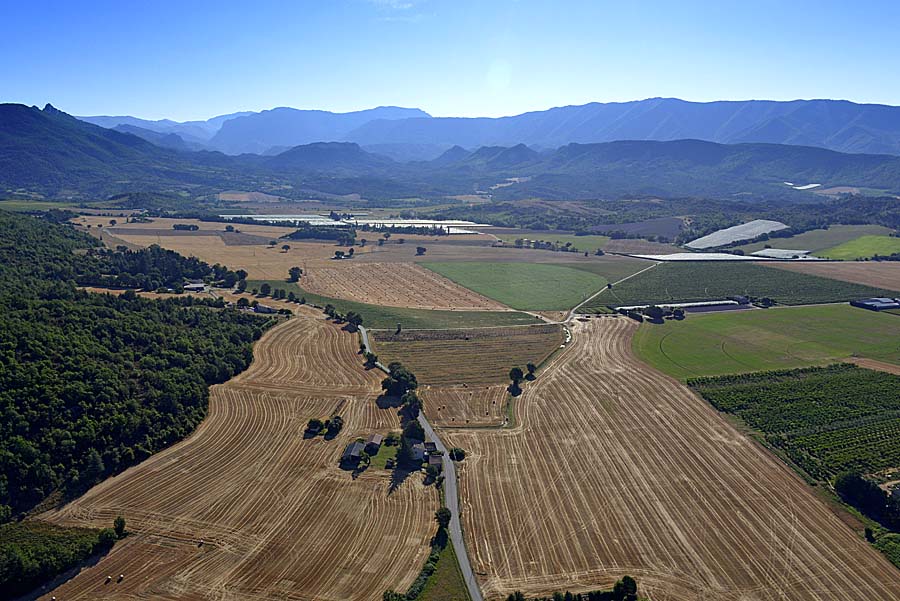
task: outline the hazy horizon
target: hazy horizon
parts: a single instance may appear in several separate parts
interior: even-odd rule
[[[5,59],[0,67],[3,101],[42,106],[47,102],[74,115],[129,115],[147,119],[198,120],[234,112],[284,106],[344,112],[385,105],[421,108],[434,116],[495,117],[592,102],[622,102],[655,97],[673,97],[702,103],[716,100],[830,98],[895,106],[900,104],[900,82],[884,75],[894,71],[900,47],[892,28],[900,18],[900,6],[882,1],[864,11],[838,3],[796,2],[787,7],[771,0],[748,6],[741,3],[647,2],[635,6],[580,0],[558,5],[532,0],[490,2],[423,0],[342,0],[284,5],[262,0],[251,8],[207,2],[126,6],[110,1],[93,2],[90,6],[17,4],[6,7],[8,23],[15,23],[0,42]]]

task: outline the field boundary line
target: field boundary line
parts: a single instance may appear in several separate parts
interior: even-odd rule
[[[564,321],[570,321],[577,311],[583,306],[610,288],[607,286],[598,291],[571,309]],[[617,281],[610,283],[613,287],[625,281],[641,274],[660,265],[662,262],[655,262],[646,268],[639,271]]]

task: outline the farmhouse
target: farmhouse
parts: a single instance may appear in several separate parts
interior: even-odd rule
[[[360,441],[356,441],[349,444],[342,455],[341,460],[342,463],[353,464],[358,463],[361,457],[361,454],[366,445]]]
[[[439,455],[429,455],[428,460],[428,465],[437,467],[438,469],[442,469],[442,457]]]
[[[424,460],[426,452],[424,443],[415,443],[411,445],[412,456],[414,460],[419,461]]]
[[[435,442],[430,442],[430,441],[424,443],[425,451],[430,454],[436,452],[437,450],[437,446]]]
[[[371,453],[377,453],[381,446],[383,441],[383,436],[380,434],[372,434],[367,440],[365,446],[366,450]]]
[[[896,309],[900,308],[900,299],[889,298],[885,297],[875,297],[877,298],[872,298],[850,301],[850,305],[856,307],[876,311],[891,309]]]

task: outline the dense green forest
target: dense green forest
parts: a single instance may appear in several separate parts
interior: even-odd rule
[[[0,518],[1,522],[32,508],[52,494],[75,495],[102,478],[120,471],[189,434],[206,414],[209,385],[224,381],[249,366],[252,356],[251,345],[269,324],[266,320],[225,308],[221,301],[176,297],[163,301],[142,299],[132,291],[120,296],[90,294],[77,290],[75,282],[92,274],[107,273],[140,281],[149,274],[195,275],[211,268],[163,251],[125,253],[87,252],[96,242],[66,226],[38,218],[0,212]]]

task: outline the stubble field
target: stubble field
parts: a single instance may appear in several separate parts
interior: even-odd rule
[[[312,267],[302,280],[304,290],[327,297],[338,298],[376,305],[436,310],[503,310],[507,307],[498,302],[471,291],[431,271],[413,263],[355,263],[351,260],[341,260],[333,267]]]
[[[451,386],[425,386],[420,391],[420,396],[423,400],[424,410],[430,422],[436,427],[474,427],[499,426],[503,424],[507,414],[507,405],[509,395],[506,384],[491,384],[493,385]]]
[[[210,414],[193,436],[133,468],[98,485],[75,502],[41,517],[60,524],[107,527],[116,515],[124,515],[131,535],[105,558],[53,592],[58,599],[376,599],[387,588],[403,589],[411,583],[426,557],[438,500],[433,489],[426,489],[416,475],[408,478],[389,495],[389,473],[369,469],[355,478],[337,466],[343,447],[356,437],[400,428],[396,411],[376,407],[379,377],[363,369],[356,350],[356,338],[308,311],[300,309],[300,316],[269,331],[256,346],[254,363],[246,373],[211,390]],[[306,422],[313,417],[323,418],[338,411],[346,423],[335,440],[302,438]],[[125,574],[124,581],[105,584],[106,574]]]
[[[461,502],[469,552],[487,598],[501,598],[515,589],[534,595],[556,590],[582,590],[606,587],[625,573],[636,577],[643,593],[654,601],[712,599],[720,601],[893,599],[900,597],[900,573],[852,531],[784,465],[741,434],[686,387],[640,363],[629,351],[635,323],[615,316],[575,323],[575,339],[517,399],[517,427],[507,430],[446,430],[449,443],[468,451],[462,466]]]
[[[404,330],[399,334],[382,330],[371,332],[374,343],[374,349],[383,363],[400,361],[414,372],[421,384],[440,386],[497,384],[508,380],[509,370],[516,365],[524,369],[528,362],[539,364],[563,342],[562,328],[558,325],[544,324],[532,326],[433,331],[425,330]]]
[[[774,268],[864,285],[900,292],[900,262],[849,262],[801,262],[795,263],[781,262],[763,263],[767,267]]]

